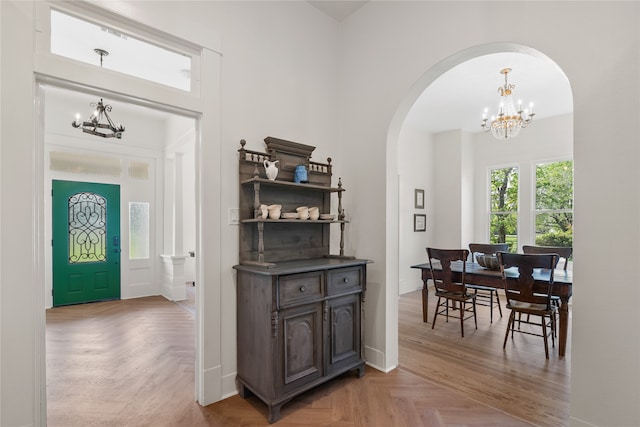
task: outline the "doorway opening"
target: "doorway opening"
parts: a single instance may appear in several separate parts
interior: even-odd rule
[[[45,241],[56,240],[56,227],[53,221],[57,201],[51,197],[51,191],[61,182],[91,181],[93,186],[117,188],[121,202],[112,218],[119,218],[116,224],[107,225],[107,229],[122,228],[117,236],[108,235],[104,243],[106,252],[120,251],[118,270],[123,272],[114,297],[98,298],[58,303],[55,294],[59,287],[53,285],[57,267],[52,247],[45,247],[45,309],[54,306],[109,299],[131,300],[162,295],[167,299],[176,301],[176,292],[166,283],[161,255],[169,254],[175,258],[176,236],[181,238],[180,247],[195,252],[196,246],[196,134],[197,118],[187,113],[167,112],[129,103],[126,98],[104,93],[122,121],[127,121],[127,132],[120,141],[107,140],[84,134],[71,126],[73,111],[83,108],[95,95],[66,87],[41,83],[38,87],[43,124],[44,172]],[[185,254],[182,281],[182,291],[186,300],[187,282],[196,282],[196,259]],[[176,180],[175,157],[181,157],[183,167],[180,171],[180,179]],[[61,210],[68,214],[70,198],[63,194]],[[190,334],[193,338],[196,328],[194,307]],[[180,192],[180,206],[175,203],[175,192]],[[177,227],[174,220],[179,217],[184,222]],[[176,375],[186,375],[176,368]],[[61,221],[68,222],[66,215]],[[190,374],[195,379],[195,370]]]
[[[520,155],[519,164],[530,163],[535,168],[534,160],[556,160],[572,158],[573,152],[573,109],[571,89],[567,77],[554,61],[534,49],[513,43],[491,43],[472,47],[448,57],[428,70],[412,87],[397,110],[388,131],[387,142],[387,253],[391,255],[387,264],[388,277],[397,277],[397,281],[388,282],[397,289],[389,293],[400,295],[400,306],[395,298],[388,302],[389,326],[397,322],[402,305],[403,295],[413,294],[423,287],[419,271],[409,267],[427,262],[425,247],[468,248],[468,243],[489,242],[487,173],[489,165],[500,166],[511,161],[508,156]],[[501,61],[523,59],[538,63],[558,80],[564,98],[562,103],[569,106],[569,110],[548,115],[536,114],[536,120],[513,141],[505,142],[499,147],[490,134],[479,133],[484,105],[454,105],[453,111],[445,102],[461,100],[468,104],[474,97],[455,96],[459,87],[445,87],[437,89],[436,81],[446,80],[447,74],[456,75],[468,64],[500,56]],[[418,110],[422,96],[433,96],[432,103],[453,117],[452,111],[473,115],[471,128],[467,128],[461,123],[445,128],[427,128],[429,120],[441,124],[449,122],[437,116],[437,111],[426,109]],[[408,223],[415,214],[424,214],[426,218],[426,232],[416,233]],[[521,236],[535,238],[535,220],[522,227]],[[541,113],[544,104],[550,113],[560,103],[555,98],[547,105],[536,100],[537,113]],[[459,77],[468,79],[478,86],[478,72],[467,69]],[[414,206],[415,191],[424,190],[424,207]],[[516,63],[502,63],[491,66],[491,73],[496,74],[502,69]],[[480,85],[482,89],[495,94],[495,84]],[[553,138],[546,138],[553,132],[553,128],[563,130]],[[444,193],[441,188],[444,176],[452,178],[444,184]],[[397,356],[401,366],[403,358],[401,347]],[[428,318],[430,322],[434,313],[431,309]],[[431,324],[422,325],[431,331]],[[545,138],[553,144],[543,143]],[[448,97],[436,97],[445,93]]]

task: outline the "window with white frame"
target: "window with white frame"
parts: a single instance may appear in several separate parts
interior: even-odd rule
[[[535,245],[554,246],[571,247],[573,243],[573,160],[536,164],[535,235]]]
[[[149,258],[149,252],[150,248],[149,239],[149,203],[143,202],[129,202],[129,259],[144,259]]]
[[[490,243],[509,243],[509,252],[516,252],[518,247],[518,198],[519,168],[514,166],[490,170]]]

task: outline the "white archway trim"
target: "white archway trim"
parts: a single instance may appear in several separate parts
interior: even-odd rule
[[[398,306],[397,302],[399,293],[399,238],[400,232],[398,228],[400,221],[398,210],[399,202],[399,190],[398,149],[400,133],[409,112],[421,94],[437,79],[451,69],[462,63],[477,57],[491,54],[507,52],[525,54],[542,59],[566,76],[559,66],[549,57],[537,50],[525,45],[509,42],[495,42],[473,46],[452,55],[435,64],[422,75],[411,87],[397,108],[387,131],[386,158],[386,245],[385,249],[386,261],[385,271],[386,291],[386,305],[385,309],[386,317],[386,368],[391,369],[398,364]]]

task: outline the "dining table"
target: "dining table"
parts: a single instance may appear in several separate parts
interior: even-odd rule
[[[554,283],[552,289],[552,295],[559,297],[561,303],[559,309],[559,328],[558,333],[559,357],[564,358],[566,351],[569,321],[569,301],[572,295],[572,271],[558,269],[554,271]],[[474,262],[465,262],[465,283],[470,284],[480,285],[497,289],[504,289],[501,271],[488,269]],[[410,266],[411,268],[420,269],[423,283],[422,294],[423,316],[423,322],[428,323],[428,281],[432,279],[431,271],[429,262]],[[545,292],[551,270],[535,269],[533,275],[535,280],[534,289],[538,284],[540,292]],[[453,275],[453,280],[461,281],[463,265],[462,261],[451,262],[451,268]],[[505,269],[506,280],[516,280],[519,274],[516,267]],[[433,267],[435,271],[441,271],[440,264],[434,261]]]

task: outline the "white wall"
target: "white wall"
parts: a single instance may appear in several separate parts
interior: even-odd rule
[[[1,426],[20,426],[35,425],[38,414],[42,411],[43,391],[36,389],[38,371],[43,370],[43,364],[36,361],[36,351],[42,351],[44,334],[38,330],[44,322],[43,275],[33,268],[33,259],[41,259],[43,242],[39,227],[42,222],[33,201],[33,189],[38,188],[34,164],[38,162],[33,142],[36,118],[33,112],[34,89],[32,72],[32,57],[23,50],[30,52],[33,40],[31,16],[32,3],[0,2],[1,55],[0,110],[2,114],[0,122],[0,231],[0,340],[0,370]]]
[[[432,165],[435,171],[435,233],[433,246],[440,248],[467,248],[473,230],[472,221],[473,194],[472,189],[474,165],[473,161],[474,151],[471,134],[460,130],[438,133],[434,136],[435,148]]]
[[[353,224],[352,233],[358,235],[356,253],[376,261],[369,277],[374,295],[366,297],[386,318],[386,325],[397,323],[396,305],[397,249],[397,214],[393,210],[398,198],[393,192],[396,175],[398,130],[412,102],[427,84],[447,69],[472,56],[473,46],[477,55],[492,50],[479,45],[509,41],[531,47],[553,59],[567,75],[574,95],[575,227],[574,275],[576,286],[573,304],[571,359],[572,385],[571,408],[572,425],[640,425],[639,399],[640,353],[638,326],[640,318],[634,306],[639,297],[638,248],[638,122],[633,120],[620,127],[620,117],[638,117],[638,4],[633,2],[370,2],[342,23],[341,78],[341,116],[350,118],[340,123],[341,139],[355,143],[342,145],[342,158],[352,159],[364,146],[371,154],[368,168],[358,170],[357,182],[378,188],[386,188],[386,197],[373,198],[359,197],[357,201],[368,212],[386,212],[380,215],[359,216],[359,221]],[[382,327],[368,316],[366,328],[377,331],[368,340],[386,353],[386,367],[397,364],[393,350],[397,343],[397,329]],[[632,313],[622,325],[615,317],[601,315],[602,309],[601,283],[609,283],[630,297],[616,311]],[[599,268],[598,261],[604,249],[616,254],[612,271]],[[625,206],[614,223],[610,219],[610,206]],[[389,224],[385,242],[377,238],[376,230],[383,224]],[[378,171],[388,166],[386,181]]]
[[[436,191],[436,185],[433,165],[434,153],[432,134],[405,126],[400,133],[398,155],[399,193],[398,220],[400,270],[399,271],[399,293],[401,294],[422,288],[422,283],[420,270],[413,269],[409,266],[423,263],[427,261],[425,248],[433,241],[434,231],[434,215],[435,211],[434,198]],[[414,214],[425,214],[427,219],[425,232],[414,232]],[[425,191],[424,202],[425,209],[416,209],[414,201],[414,189],[421,189]]]

